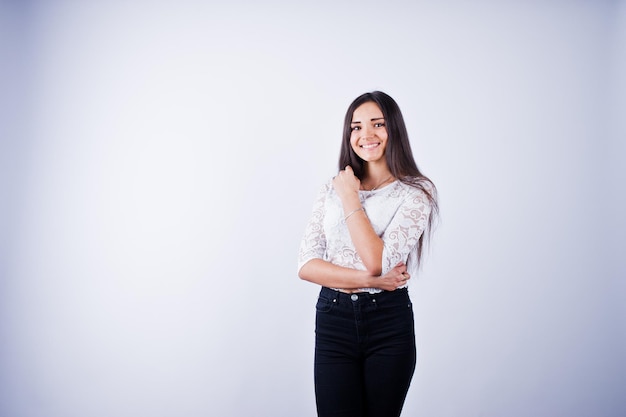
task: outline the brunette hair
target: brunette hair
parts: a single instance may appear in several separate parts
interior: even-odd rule
[[[419,239],[417,246],[417,260],[420,265],[424,245],[426,241],[424,237],[431,238],[433,225],[439,211],[436,187],[430,179],[421,173],[418,168],[412,153],[407,130],[402,114],[399,107],[392,97],[381,91],[374,91],[363,94],[355,99],[349,106],[344,119],[343,135],[339,159],[339,170],[345,169],[347,165],[351,166],[355,175],[363,181],[364,169],[364,162],[353,150],[350,141],[352,131],[351,126],[354,111],[364,103],[373,102],[379,107],[383,114],[388,138],[385,153],[386,161],[392,175],[400,181],[408,185],[419,189],[424,192],[431,206],[431,212],[426,229]]]

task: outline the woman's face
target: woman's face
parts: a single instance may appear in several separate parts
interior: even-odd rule
[[[366,102],[356,108],[353,114],[351,125],[351,133],[350,140],[351,146],[355,153],[362,159],[367,162],[377,162],[386,161],[384,157],[388,136],[382,112],[376,103],[372,102]]]

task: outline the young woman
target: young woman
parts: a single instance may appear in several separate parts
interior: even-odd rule
[[[323,186],[314,205],[312,218],[306,228],[299,252],[299,277],[322,286],[317,303],[314,376],[318,416],[382,417],[399,416],[406,396],[416,363],[416,354],[412,306],[407,289],[407,280],[417,272],[424,245],[437,210],[436,189],[432,182],[419,171],[413,157],[403,117],[396,102],[384,92],[375,91],[361,95],[348,108],[345,119],[338,175]]]

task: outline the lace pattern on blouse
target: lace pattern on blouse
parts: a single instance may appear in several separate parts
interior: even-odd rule
[[[359,196],[363,207],[376,233],[383,241],[384,247],[382,257],[382,276],[402,261],[406,263],[408,271],[414,277],[418,271],[417,258],[417,243],[427,224],[431,209],[428,199],[423,191],[396,180],[392,183],[375,191],[359,191]],[[330,180],[320,190],[314,204],[312,216],[306,228],[300,247],[298,261],[298,270],[311,259],[318,258],[340,266],[362,270],[366,269],[352,242],[345,221],[341,201],[335,192]],[[358,291],[381,292],[376,288],[362,288]]]

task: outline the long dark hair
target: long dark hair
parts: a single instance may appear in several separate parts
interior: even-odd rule
[[[419,170],[413,156],[405,123],[399,107],[392,97],[380,91],[372,91],[364,94],[356,98],[349,106],[345,116],[342,142],[339,159],[339,170],[344,169],[347,165],[351,166],[356,176],[362,181],[364,174],[364,162],[353,150],[350,142],[351,134],[351,124],[354,111],[364,103],[373,102],[379,107],[383,114],[388,137],[385,153],[386,161],[392,175],[400,181],[423,191],[431,206],[431,212],[426,229],[419,239],[417,246],[417,260],[420,265],[424,245],[427,239],[431,238],[433,225],[439,213],[439,209],[436,188],[432,181]]]

